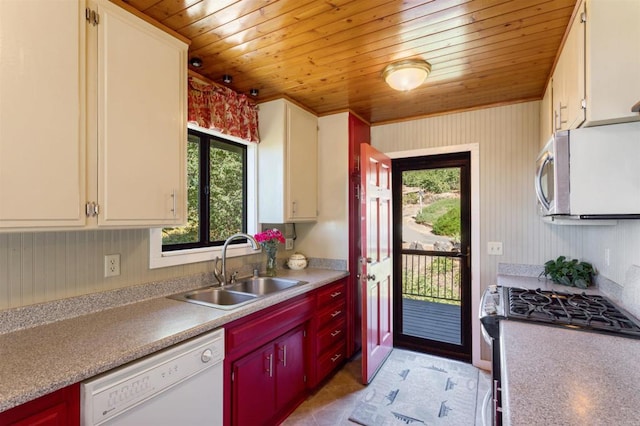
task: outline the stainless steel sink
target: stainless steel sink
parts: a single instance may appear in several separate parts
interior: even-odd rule
[[[234,284],[223,287],[208,287],[170,296],[168,297],[173,299],[223,309],[234,309],[240,306],[250,303],[263,296],[307,283],[306,281],[293,280],[281,278],[262,277],[242,279]]]
[[[258,277],[256,278],[249,278],[241,280],[234,284],[226,286],[225,289],[236,292],[248,293],[261,296],[308,283],[305,281],[294,280],[281,278],[263,277]]]
[[[223,309],[233,309],[245,304],[249,303],[255,300],[257,296],[253,294],[237,292],[219,288],[207,287],[208,288],[199,289],[169,297],[174,299]]]

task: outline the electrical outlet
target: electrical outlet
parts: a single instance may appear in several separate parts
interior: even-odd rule
[[[288,250],[293,250],[294,246],[294,242],[293,238],[286,238],[285,241],[285,249]]]
[[[503,255],[503,249],[502,242],[488,242],[487,245],[487,249],[488,255],[492,255],[496,256]]]
[[[114,254],[110,255],[105,255],[104,260],[104,277],[120,276],[120,254]]]

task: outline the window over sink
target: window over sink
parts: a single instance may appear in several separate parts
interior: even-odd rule
[[[237,232],[255,233],[257,229],[256,162],[257,145],[207,129],[190,124],[188,131],[187,156],[187,175],[188,188],[187,225],[180,227],[150,229],[150,268],[156,268],[211,260],[220,255],[222,245],[227,237]],[[252,252],[248,244],[240,243],[229,247],[228,257],[243,255]]]

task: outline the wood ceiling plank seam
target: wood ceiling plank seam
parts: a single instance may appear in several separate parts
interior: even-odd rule
[[[344,35],[344,38],[341,38],[330,46],[345,46],[345,40],[353,38],[353,37],[350,31],[348,34]],[[327,47],[331,47],[325,44],[324,48],[320,48],[319,46],[315,46],[315,50],[320,55],[317,57],[322,57],[323,53],[328,51]],[[422,25],[415,30],[419,32],[415,36],[415,38],[421,38],[425,36],[422,33],[426,31]],[[449,28],[456,23],[449,20],[443,21],[438,21],[439,24],[445,23],[443,28]],[[397,27],[392,25],[389,27],[393,28],[393,37],[395,38],[400,34],[397,34]],[[504,21],[499,21],[494,24],[494,26],[499,27],[506,24]],[[431,34],[435,34],[440,32],[440,30],[435,31],[429,26],[428,32]],[[478,19],[467,16],[465,21],[470,20],[476,22],[476,21],[481,22]],[[475,10],[466,14],[468,15],[472,15],[475,13],[481,12],[481,10]],[[305,55],[310,56],[309,52],[301,52],[300,55]],[[403,38],[409,38],[406,33],[402,33]],[[526,0],[526,1],[531,2],[535,1],[539,2],[539,0]],[[526,2],[524,0],[520,0],[524,4],[531,4]],[[515,19],[522,19],[521,15],[514,18]],[[376,34],[379,34],[380,28],[376,29]],[[503,14],[501,9],[497,15]],[[347,47],[343,47],[343,50],[348,49],[348,45]],[[336,31],[334,37],[340,32]],[[412,30],[413,27],[408,29]],[[352,31],[352,28],[348,29]],[[531,13],[534,14],[533,10]],[[507,3],[512,3],[508,1]],[[466,32],[461,33],[465,34]],[[331,51],[333,52],[333,48]]]
[[[250,68],[252,52],[258,50],[263,51],[268,50],[273,57],[277,58],[277,56],[289,50],[291,45],[297,45],[305,43],[304,38],[312,37],[315,42],[323,40],[324,36],[317,31],[318,22],[327,23],[335,28],[338,23],[346,19],[341,15],[347,12],[349,6],[354,4],[361,5],[366,3],[355,1],[350,1],[340,4],[334,1],[329,4],[337,6],[326,10],[322,9],[317,12],[318,18],[311,20],[296,20],[285,26],[278,25],[278,21],[273,20],[274,28],[266,28],[262,27],[253,29],[257,32],[255,37],[248,37],[245,43],[241,45],[221,48],[220,46],[213,45],[201,46],[200,40],[193,40],[193,52],[213,49],[216,55],[226,62],[231,63],[231,66],[243,64]],[[397,4],[391,0],[388,4]]]
[[[186,14],[179,14],[167,19],[167,22],[176,27],[193,41],[204,34],[208,34],[213,38],[217,37],[215,32],[222,28],[242,28],[243,20],[264,19],[264,9],[277,8],[287,3],[280,2],[279,0],[264,0],[270,2],[266,4],[260,2],[236,0],[232,1],[228,0],[222,5],[216,3],[214,7],[210,5],[215,4],[210,0],[206,0],[207,9],[201,10],[188,10]],[[305,3],[300,2],[296,5],[290,7],[298,7],[301,5],[310,3],[314,0],[309,0]]]
[[[303,32],[294,37],[309,37],[309,34],[314,34],[313,40],[292,40],[292,35],[290,34],[286,37],[280,37],[277,42],[282,46],[277,48],[278,52],[285,52],[290,55],[290,46],[295,45],[298,49],[302,46],[315,43],[312,48],[315,50],[323,50],[322,48],[327,46],[328,41],[326,35],[319,32],[317,27],[310,33],[309,31]],[[333,31],[334,35],[342,33],[342,37],[332,45],[337,45],[353,38],[354,26],[350,23],[345,25],[344,30],[338,30],[335,23],[348,20],[344,18],[342,18],[329,22],[324,26]],[[397,22],[389,22],[388,16],[380,18],[375,16],[368,22],[374,22],[379,25],[383,25],[387,28],[396,28]],[[247,65],[247,58],[240,55],[232,56],[223,52],[217,52],[220,57],[223,57],[225,61],[229,61],[236,57],[237,62],[233,65],[243,64]],[[378,27],[369,29],[367,34],[379,31]],[[198,49],[198,45],[196,41],[192,41],[193,50]],[[367,14],[374,10],[379,10],[380,6],[366,11]],[[467,0],[446,0],[453,2],[459,2]],[[438,5],[444,5],[444,2],[438,2]],[[353,20],[352,16],[347,19]],[[397,31],[397,28],[393,31]],[[397,15],[398,13],[392,14]]]
[[[507,49],[511,48],[515,45],[525,45],[531,42],[547,44],[556,46],[556,51],[560,39],[566,28],[566,25],[563,26],[562,21],[558,21],[558,26],[553,28],[548,27],[549,22],[545,23],[544,27],[535,33],[529,34],[518,32],[512,32],[511,38],[505,40],[506,33],[497,34],[491,37],[501,37],[496,41],[490,40],[490,37],[472,41],[466,44],[462,42],[449,46],[444,49],[434,50],[442,55],[430,55],[428,59],[433,64],[441,62],[447,59],[442,59],[444,56],[453,55],[475,54],[478,49],[487,54],[497,53],[495,49]],[[364,55],[353,56],[340,59],[327,64],[320,62],[315,62],[317,66],[330,65],[336,68],[340,68],[354,62],[354,58],[357,58],[357,64],[365,64],[371,62],[378,62],[386,65],[388,56],[386,51],[380,54],[382,48],[371,53],[376,53],[376,56]],[[467,45],[471,48],[466,49]],[[266,70],[259,70],[263,72]]]
[[[305,3],[295,2],[290,2],[284,3],[290,6],[284,12],[274,16],[266,8],[260,9],[260,19],[255,20],[251,20],[251,15],[246,17],[249,22],[228,22],[227,25],[243,29],[228,36],[229,37],[242,38],[245,43],[260,43],[267,33],[272,38],[282,39],[286,34],[280,36],[279,32],[284,32],[291,26],[302,22],[297,17],[300,12],[310,8],[316,11],[315,14],[322,14],[333,11],[339,10],[347,4],[357,2],[357,0],[335,0],[329,3],[319,2],[311,0]],[[194,37],[192,41],[195,50],[207,49],[219,52],[223,51],[227,46],[223,43],[224,39],[218,39],[210,35],[208,31]],[[248,46],[252,49],[261,49],[270,45],[265,41],[260,47]]]
[[[263,73],[261,80],[263,84],[269,82],[269,75]],[[379,73],[379,71],[384,64],[384,63],[377,68],[373,67],[369,74]],[[323,74],[323,80],[322,82],[323,86],[326,85],[330,75],[326,74]],[[562,28],[558,34],[556,44],[559,43],[560,36],[560,32],[563,32]],[[437,68],[432,72],[432,76],[438,74],[438,70]],[[275,79],[279,80],[282,78],[278,75]],[[555,54],[550,53],[550,57],[555,57]],[[335,74],[342,77],[343,73]]]
[[[198,3],[202,3],[204,0],[161,0],[144,10],[143,12],[157,20],[164,23],[165,20],[188,9]],[[237,1],[239,0],[232,0]]]
[[[162,1],[163,0],[127,0],[128,4],[144,13],[151,7],[156,4]]]
[[[554,20],[550,21],[546,21],[542,18],[543,22],[542,23],[545,27],[554,26],[557,22],[558,26],[564,26],[566,29],[566,24],[568,21],[568,17],[566,18],[562,16],[559,21]],[[264,74],[269,74],[269,68],[273,68],[279,66],[279,64],[270,64],[262,68],[254,66],[252,69],[255,73]],[[491,31],[496,32],[501,31],[501,25],[496,25],[492,27]],[[465,37],[468,37],[472,34],[468,34],[459,36],[460,43],[463,43]],[[522,21],[525,25],[531,20],[536,17],[532,17],[531,19],[523,20]],[[445,41],[439,42],[446,45],[449,44]],[[477,39],[487,38],[486,37],[482,37],[478,35]],[[564,11],[572,10],[572,8],[568,8]],[[384,64],[388,61],[385,57]],[[552,12],[553,16],[555,16],[555,12]],[[316,66],[319,63],[314,62]],[[515,27],[512,31],[516,31]],[[549,29],[545,28],[541,31]],[[489,30],[485,30],[484,34]],[[427,56],[431,60],[433,59]],[[362,63],[359,60],[358,63]],[[426,56],[426,52],[424,55]]]
[[[487,79],[487,75],[493,78],[506,78],[506,82],[510,81],[510,76],[522,74],[527,75],[531,69],[536,69],[544,70],[549,68],[554,58],[548,58],[545,60],[530,60],[521,62],[517,68],[512,65],[504,65],[496,67],[491,65],[475,69],[469,70],[461,84],[465,84],[470,81]],[[438,75],[429,78],[427,82],[419,90],[414,89],[411,93],[425,93],[436,85],[441,85],[443,81],[453,80],[452,76],[457,77],[459,73],[454,69],[449,72]],[[334,89],[340,91],[344,90],[343,86],[327,80],[324,85],[313,85],[313,87],[318,87],[318,89],[310,89],[300,86],[292,86],[287,89],[288,93],[296,94],[301,91],[306,91],[313,94],[315,90],[322,90],[323,93],[329,92]],[[366,82],[354,82],[348,89],[349,93],[360,92],[371,92],[380,93],[381,90],[392,90],[385,86],[384,82],[380,79],[379,85],[381,89],[377,90]],[[521,66],[525,71],[521,71]]]

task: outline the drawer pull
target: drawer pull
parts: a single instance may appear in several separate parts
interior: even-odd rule
[[[334,298],[339,296],[343,293],[339,291],[335,292],[330,295],[333,299]]]
[[[330,336],[334,337],[338,336],[341,332],[341,330],[336,330],[330,334],[332,335]]]
[[[337,310],[331,314],[331,317],[335,317],[341,314],[342,312],[341,310]]]
[[[339,353],[337,354],[331,358],[331,361],[334,363],[343,355]]]

